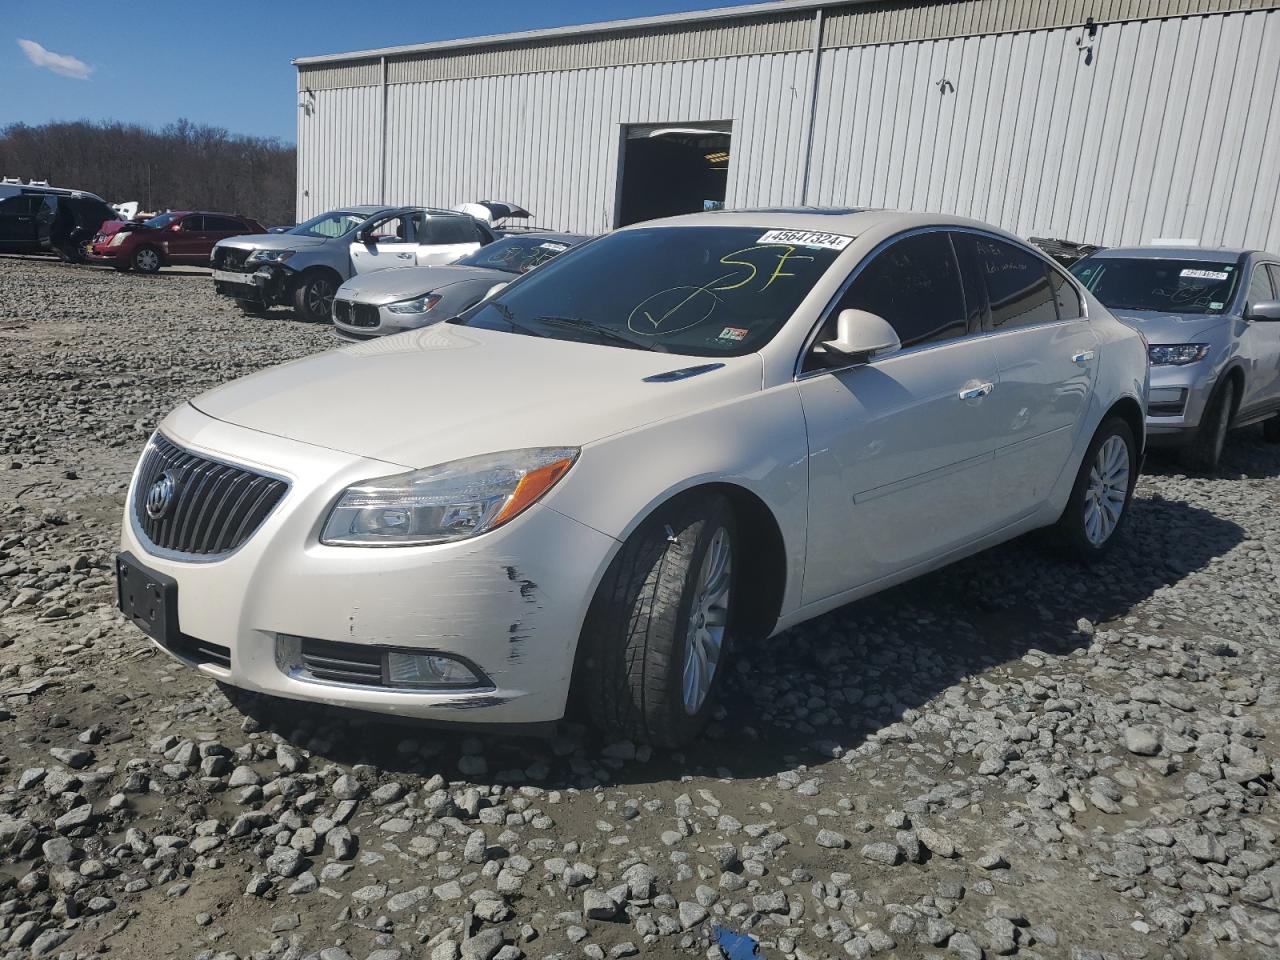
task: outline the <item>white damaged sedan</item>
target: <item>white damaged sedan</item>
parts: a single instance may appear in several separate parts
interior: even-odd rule
[[[1058,544],[1086,558],[1103,553],[1120,534],[1141,459],[1148,371],[1146,345],[1051,261],[1015,238],[975,221],[894,212],[793,210],[698,214],[622,229],[564,254],[448,323],[313,356],[214,389],[171,412],[146,446],[129,489],[118,567],[120,608],[163,649],[214,679],[265,694],[432,720],[527,724],[558,720],[574,698],[607,730],[666,746],[688,740],[708,720],[735,640],[776,633],[833,608],[1039,527],[1050,527]]]

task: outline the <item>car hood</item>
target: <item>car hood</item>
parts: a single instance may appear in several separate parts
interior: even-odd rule
[[[1188,342],[1208,331],[1230,321],[1232,317],[1220,314],[1173,314],[1155,311],[1142,311],[1113,308],[1112,313],[1116,318],[1137,329],[1152,343],[1178,344]]]
[[[515,280],[517,275],[494,269],[470,266],[440,265],[430,266],[393,268],[355,277],[345,282],[338,291],[338,297],[370,304],[381,305],[420,296],[458,282],[471,281],[488,281],[494,284]]]
[[[283,234],[253,234],[232,237],[220,241],[215,246],[254,250],[307,250],[322,247],[338,238],[322,238]]]
[[[417,468],[484,453],[540,446],[575,446],[761,390],[763,368],[759,354],[717,360],[535,337],[446,324],[438,325],[315,355],[245,377],[197,397],[191,404],[206,415],[243,427],[355,455]],[[690,376],[646,382],[646,377],[706,366],[714,367]]]

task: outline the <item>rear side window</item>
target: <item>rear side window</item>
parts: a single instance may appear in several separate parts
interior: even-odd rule
[[[1049,266],[1048,273],[1058,311],[1059,319],[1067,320],[1080,318],[1084,316],[1083,304],[1075,288],[1060,271]]]
[[[1268,266],[1271,276],[1273,287],[1277,294],[1276,299],[1280,299],[1280,264],[1270,264]]]
[[[979,273],[987,292],[991,328],[998,331],[1036,324],[1055,322],[1058,318],[1055,292],[1049,281],[1050,268],[1045,262],[1033,254],[1001,240],[972,234],[957,234],[957,242],[967,246],[972,255],[973,268]],[[1080,313],[1077,300],[1075,315]]]
[[[240,221],[231,218],[218,216],[204,216],[204,228],[206,231],[227,232],[243,232],[246,226]]]
[[[15,195],[0,200],[0,216],[30,216],[35,212],[39,204],[39,197],[27,195]]]
[[[480,241],[479,233],[472,221],[459,217],[435,217],[427,220],[427,243],[444,245],[449,244],[475,243]]]
[[[858,275],[839,302],[830,322],[844,309],[861,309],[881,316],[894,327],[904,348],[937,343],[966,335],[968,326],[960,274],[949,237],[941,231],[908,236],[879,253]]]
[[[1271,281],[1265,265],[1257,265],[1253,271],[1247,296],[1248,303],[1253,304],[1275,299]]]

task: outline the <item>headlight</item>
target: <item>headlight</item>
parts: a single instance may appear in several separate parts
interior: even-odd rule
[[[333,509],[320,539],[324,544],[354,546],[406,546],[444,543],[477,536],[510,521],[546,494],[571,467],[580,452],[576,447],[522,449],[473,457],[370,481],[347,488]]]
[[[262,262],[282,262],[286,261],[295,255],[296,251],[292,250],[269,250],[261,249],[253,252],[248,259],[251,261]]]
[[[1148,349],[1151,366],[1172,365],[1185,365],[1196,362],[1204,358],[1209,350],[1209,345],[1201,343],[1191,343],[1187,344],[1151,344]]]
[[[113,234],[108,243],[108,246],[117,246],[124,242],[125,234],[123,231],[119,231]]]
[[[428,312],[440,301],[441,295],[428,294],[414,299],[396,302],[386,305],[389,312],[397,314],[420,314]]]

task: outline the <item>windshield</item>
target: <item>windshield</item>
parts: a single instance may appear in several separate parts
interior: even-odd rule
[[[336,238],[344,235],[366,220],[366,216],[349,212],[331,211],[317,216],[286,231],[286,234],[322,238]]]
[[[605,236],[549,263],[461,316],[457,322],[492,329],[695,356],[735,356],[757,351],[774,336],[852,238],[830,234],[743,227],[666,227],[629,229]]]
[[[533,235],[504,238],[482,247],[473,253],[454,261],[458,265],[483,267],[518,274],[524,273],[575,245],[576,241],[561,240]]]
[[[144,227],[152,229],[163,229],[175,222],[179,215],[175,213],[166,213],[151,218],[143,222]]]
[[[1071,271],[1109,309],[1147,311],[1180,314],[1217,314],[1229,309],[1236,288],[1239,271],[1235,262],[1187,259],[1160,259],[1099,257],[1085,259],[1072,266]]]

